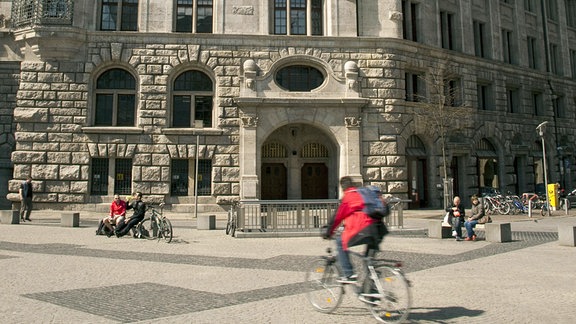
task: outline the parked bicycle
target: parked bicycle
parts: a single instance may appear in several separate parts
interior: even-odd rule
[[[484,196],[483,199],[484,205],[484,209],[487,214],[494,214],[497,212],[503,215],[510,213],[510,206],[502,195],[499,194],[494,196]]]
[[[231,206],[228,212],[228,216],[226,228],[225,232],[227,236],[229,234],[233,237],[235,236],[235,232],[237,227],[237,210],[238,202],[233,201],[235,202],[232,202]]]
[[[137,229],[137,237],[141,238],[152,239],[156,239],[160,240],[162,237],[169,244],[172,240],[173,236],[173,232],[172,225],[170,221],[163,213],[163,208],[165,204],[161,203],[159,206],[159,210],[156,208],[150,205],[147,207],[147,211],[151,211],[150,216],[146,218],[138,224]]]
[[[376,250],[370,250],[365,256],[350,250],[351,258],[361,258],[361,265],[356,266],[359,276],[356,284],[342,284],[336,281],[342,275],[338,263],[336,255],[332,254],[332,249],[328,247],[326,255],[314,261],[310,269],[306,274],[306,282],[308,283],[307,298],[315,309],[324,313],[333,312],[341,303],[346,290],[344,286],[350,286],[353,292],[358,296],[359,300],[366,304],[371,313],[376,320],[383,323],[396,323],[406,320],[409,314],[411,306],[411,298],[410,283],[405,276],[401,268],[401,262],[393,260],[375,259]]]

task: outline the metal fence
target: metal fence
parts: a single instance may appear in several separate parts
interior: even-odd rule
[[[12,5],[11,22],[13,28],[20,28],[29,26],[44,25],[72,25],[74,2],[73,0],[14,0]]]
[[[246,232],[252,232],[256,231],[267,232],[319,232],[320,227],[327,225],[328,220],[336,213],[340,200],[242,200],[238,206],[236,211],[238,216],[238,228]],[[403,210],[402,206],[405,201],[396,200],[391,203],[392,211],[389,216],[385,218],[386,225],[394,227],[403,228]]]

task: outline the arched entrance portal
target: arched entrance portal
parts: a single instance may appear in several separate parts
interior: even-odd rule
[[[338,174],[337,165],[337,146],[323,131],[313,126],[305,124],[290,124],[275,130],[266,140],[261,149],[261,166],[260,180],[261,186],[260,191],[262,200],[292,199],[325,199],[337,197],[338,192],[337,183]]]

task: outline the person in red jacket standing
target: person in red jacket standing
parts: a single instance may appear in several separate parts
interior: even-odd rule
[[[343,191],[343,198],[335,215],[329,223],[324,238],[330,238],[334,232],[343,221],[345,223],[343,232],[336,239],[338,250],[338,256],[344,276],[337,280],[342,283],[355,283],[357,278],[349,258],[348,251],[348,247],[367,244],[367,252],[370,250],[378,250],[380,242],[385,234],[385,227],[382,221],[371,217],[364,212],[364,201],[360,193],[356,191],[357,187],[350,176],[345,176],[340,179],[340,185]]]

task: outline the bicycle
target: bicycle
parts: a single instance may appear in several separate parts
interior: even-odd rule
[[[225,232],[227,236],[229,234],[233,237],[235,236],[235,232],[237,227],[237,212],[236,207],[237,209],[238,203],[236,202],[232,202],[230,209],[228,212],[228,218]]]
[[[163,208],[165,204],[161,203],[159,206],[160,208],[160,212],[152,206],[147,206],[147,211],[151,210],[151,216],[146,218],[138,224],[137,232],[137,236],[141,238],[152,239],[156,239],[160,240],[162,237],[169,244],[172,240],[173,236],[173,232],[172,225],[170,221],[163,213]]]
[[[361,269],[355,266],[356,270],[362,270],[356,284],[343,284],[336,281],[342,275],[338,263],[337,258],[329,247],[326,255],[314,261],[312,266],[306,274],[306,281],[309,285],[307,292],[307,297],[309,301],[316,310],[325,313],[330,313],[337,309],[341,303],[345,292],[345,286],[352,286],[354,292],[361,301],[365,303],[376,320],[383,323],[396,323],[406,320],[410,312],[411,302],[410,282],[404,275],[401,262],[395,260],[375,259],[376,250],[370,250],[365,256],[350,250],[350,256],[360,257],[362,261]]]

